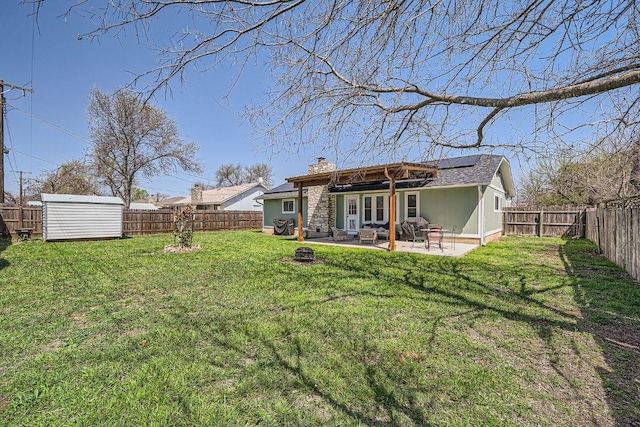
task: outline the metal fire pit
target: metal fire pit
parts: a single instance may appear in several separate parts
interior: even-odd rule
[[[314,250],[308,247],[301,247],[297,249],[296,249],[295,253],[294,260],[300,262],[310,262],[314,261]]]

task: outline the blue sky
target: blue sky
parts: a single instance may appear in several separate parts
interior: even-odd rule
[[[60,15],[67,9],[58,2],[43,2],[37,27],[33,28],[32,5],[21,5],[19,0],[5,0],[0,7],[0,79],[14,85],[33,88],[35,93],[24,96],[20,90],[4,91],[7,102],[5,145],[12,152],[5,156],[5,189],[14,194],[18,194],[18,174],[10,171],[29,171],[27,178],[52,170],[64,162],[81,156],[90,148],[86,115],[86,108],[90,89],[95,86],[104,92],[111,92],[131,81],[133,73],[145,71],[156,65],[156,53],[127,33],[117,38],[111,35],[103,36],[99,40],[77,39],[77,35],[93,28],[82,17],[72,16],[66,21]],[[259,162],[268,162],[273,166],[275,184],[283,183],[285,177],[305,173],[308,165],[323,153],[310,152],[300,155],[281,154],[271,156],[262,150],[263,141],[257,140],[249,125],[239,114],[246,103],[259,102],[269,75],[256,68],[244,73],[227,101],[225,96],[237,72],[230,67],[223,66],[207,73],[189,72],[184,86],[177,81],[172,84],[173,92],[171,97],[157,96],[152,103],[166,111],[177,124],[182,137],[197,144],[204,169],[197,177],[180,173],[169,176],[140,181],[140,186],[152,194],[160,192],[172,195],[187,195],[192,183],[199,181],[213,184],[214,171],[223,163],[239,163],[246,166]]]
[[[5,190],[18,194],[19,180],[17,171],[31,172],[24,177],[31,178],[54,169],[66,161],[82,157],[90,148],[86,112],[89,92],[93,86],[110,93],[130,82],[135,74],[144,72],[157,65],[156,53],[146,41],[137,39],[131,30],[118,36],[111,34],[95,39],[78,39],[77,35],[94,29],[90,22],[73,14],[66,19],[62,16],[71,2],[47,1],[42,4],[37,26],[32,15],[33,5],[20,4],[20,0],[5,0],[0,7],[0,48],[2,52],[0,63],[0,79],[14,85],[34,88],[35,93],[23,95],[19,90],[6,91],[7,107],[5,126],[5,145],[11,152],[5,156]],[[172,96],[157,95],[152,103],[167,112],[176,123],[183,138],[200,146],[198,156],[205,170],[196,176],[179,172],[149,180],[139,177],[139,186],[151,194],[164,193],[173,196],[185,196],[195,181],[213,184],[216,169],[222,164],[230,163],[248,166],[258,162],[270,163],[274,172],[274,185],[279,185],[287,177],[306,173],[307,167],[321,155],[336,163],[335,153],[322,152],[319,147],[300,154],[271,154],[264,149],[267,141],[256,136],[247,121],[240,116],[245,105],[261,103],[270,78],[269,71],[253,66],[246,69],[232,91],[228,92],[230,85],[236,81],[237,70],[231,64],[224,64],[206,73],[189,70],[184,84],[174,80]],[[181,26],[179,15],[172,23],[154,23],[154,34],[167,37]],[[490,138],[500,138],[509,134],[500,123],[492,127]],[[527,112],[517,113],[523,123],[522,134],[532,122],[533,116]],[[520,163],[507,152],[516,180],[520,172]],[[338,163],[338,167],[353,167]],[[478,154],[474,151],[461,154]]]

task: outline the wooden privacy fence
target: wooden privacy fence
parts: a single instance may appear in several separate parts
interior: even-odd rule
[[[193,228],[194,232],[203,231],[243,230],[262,229],[262,212],[250,211],[195,211],[194,215]],[[173,211],[151,211],[125,210],[123,213],[123,233],[126,235],[140,235],[147,234],[168,233],[173,232]]]
[[[505,208],[503,215],[503,234],[508,235],[517,235],[547,237],[553,237],[576,238],[585,237],[586,208],[579,209],[537,210],[518,208]]]
[[[42,208],[29,206],[20,207],[16,206],[0,206],[0,236],[6,236],[8,235],[13,237],[17,236],[16,229],[23,228],[28,228],[33,229],[32,235],[38,236],[42,236]]]
[[[250,211],[194,211],[194,231],[249,230],[262,228],[262,212]],[[123,234],[128,235],[137,235],[167,233],[173,232],[173,211],[167,210],[152,211],[130,210],[123,210]],[[0,206],[0,235],[16,237],[16,228],[33,228],[32,236],[37,237],[42,236],[42,226],[43,220],[42,207],[30,207]]]
[[[586,214],[587,220],[586,237],[597,245],[600,252],[608,259],[624,269],[637,280],[640,280],[640,207],[632,208],[613,208],[599,207],[588,209]]]

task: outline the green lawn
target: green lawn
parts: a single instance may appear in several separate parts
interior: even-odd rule
[[[459,259],[313,245],[321,264],[299,265],[290,261],[299,243],[254,232],[197,233],[193,241],[203,247],[199,252],[183,254],[160,253],[173,236],[159,235],[112,241],[52,243],[36,241],[0,245],[0,425],[294,425],[377,425],[492,425],[632,425],[640,420],[640,286],[621,270],[594,254],[594,245],[584,240],[506,238]]]

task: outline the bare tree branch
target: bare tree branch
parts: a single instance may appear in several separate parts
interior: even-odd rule
[[[387,0],[376,2],[365,0],[143,0],[81,0],[67,11],[67,16],[76,12],[97,24],[85,37],[115,34],[130,28],[153,44],[155,25],[186,16],[180,23],[184,30],[174,35],[170,42],[162,44],[158,66],[136,77],[134,84],[144,84],[147,97],[168,86],[175,79],[182,79],[188,68],[209,70],[229,58],[242,65],[251,57],[264,61],[263,66],[273,71],[274,83],[266,103],[251,112],[254,125],[271,136],[273,146],[299,152],[306,143],[339,149],[342,153],[376,151],[383,145],[394,156],[406,156],[411,149],[423,152],[447,148],[507,147],[516,150],[540,148],[536,145],[554,143],[586,124],[609,123],[614,117],[609,94],[624,100],[630,110],[640,95],[640,8],[634,0],[516,0],[504,3],[493,0]],[[521,111],[537,118],[530,133],[518,140],[493,132],[495,125],[510,120]],[[567,116],[581,107],[581,124]]]

